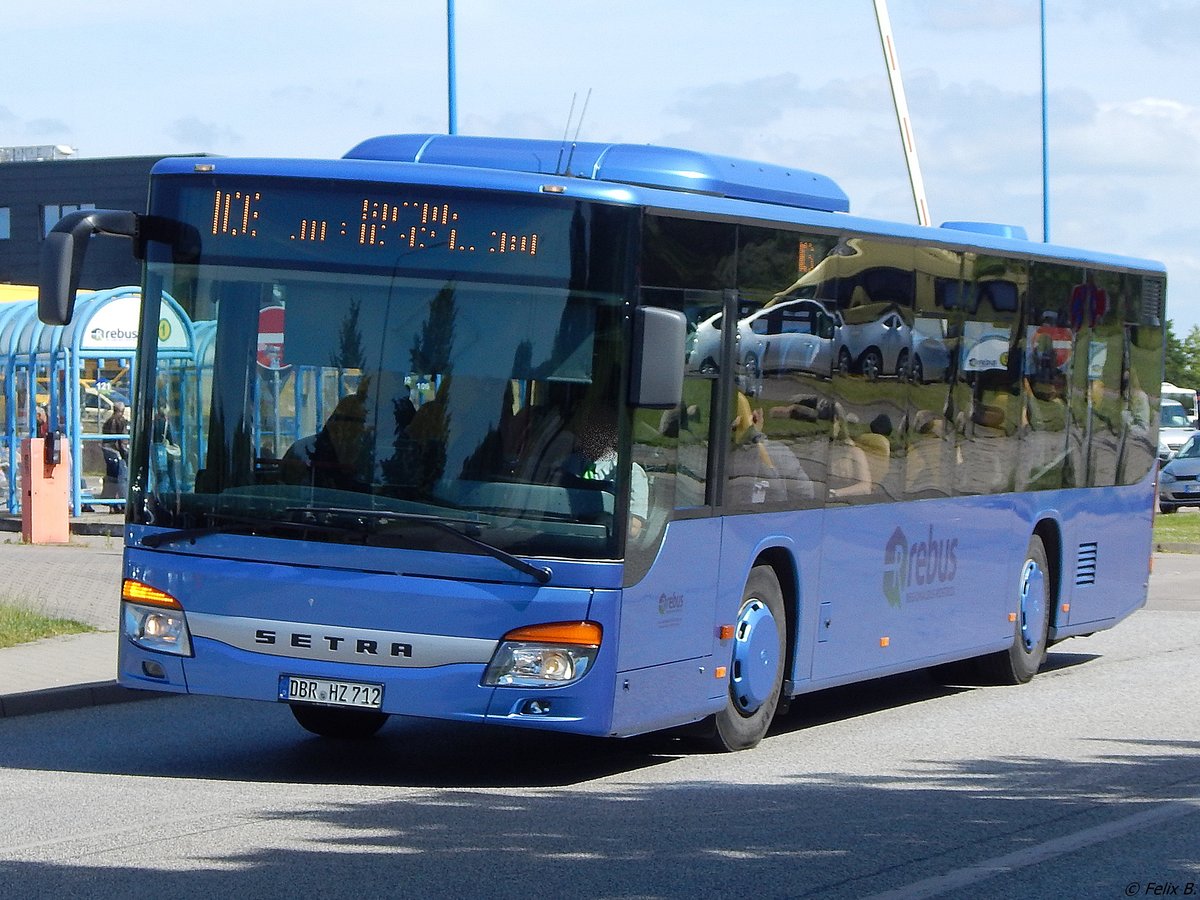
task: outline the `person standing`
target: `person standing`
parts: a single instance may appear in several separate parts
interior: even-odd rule
[[[103,453],[105,464],[105,488],[102,496],[107,499],[124,499],[128,491],[128,474],[129,440],[120,438],[115,440],[106,440],[103,445]],[[104,423],[102,430],[105,435],[128,435],[130,429],[124,403],[117,401],[113,403],[113,412]],[[124,505],[113,505],[113,512],[124,512]]]

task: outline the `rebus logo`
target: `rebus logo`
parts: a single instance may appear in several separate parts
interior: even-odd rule
[[[96,327],[90,332],[90,336],[93,341],[131,341],[136,342],[138,335],[138,331],[119,328],[107,328]]]
[[[891,606],[899,607],[906,601],[929,599],[951,593],[949,585],[957,575],[956,549],[959,542],[957,538],[935,539],[932,525],[929,525],[926,540],[912,543],[902,529],[897,526],[884,547],[883,594]]]

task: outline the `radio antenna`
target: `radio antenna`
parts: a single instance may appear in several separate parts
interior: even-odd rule
[[[589,87],[584,103],[571,146],[566,165],[565,176],[571,176],[571,164],[576,147],[583,120],[586,113],[592,91]]]
[[[561,174],[561,165],[563,156],[566,146],[567,138],[574,109],[577,98],[577,92],[574,92],[566,123],[564,127],[564,132],[560,146],[558,158],[556,162],[555,175]]]

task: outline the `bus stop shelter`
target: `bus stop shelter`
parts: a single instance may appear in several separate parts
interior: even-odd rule
[[[45,407],[50,431],[61,432],[70,451],[71,473],[70,514],[78,516],[86,506],[124,507],[125,497],[104,486],[111,473],[105,461],[104,445],[114,446],[122,438],[104,432],[104,426],[118,402],[128,405],[134,380],[134,356],[140,329],[141,293],[137,286],[78,294],[73,321],[65,326],[45,326],[37,317],[36,292],[27,299],[0,303],[0,400],[3,430],[0,434],[0,471],[5,475],[3,496],[11,514],[21,511],[19,468],[21,439],[37,436],[37,407]],[[160,353],[192,363],[194,342],[190,320],[174,300],[165,296],[158,326]]]

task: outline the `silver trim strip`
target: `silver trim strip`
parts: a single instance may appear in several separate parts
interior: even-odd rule
[[[281,657],[404,668],[428,668],[456,664],[488,664],[499,642],[486,639],[374,630],[288,621],[270,620],[187,612],[186,619],[192,636],[211,639],[242,650]]]

